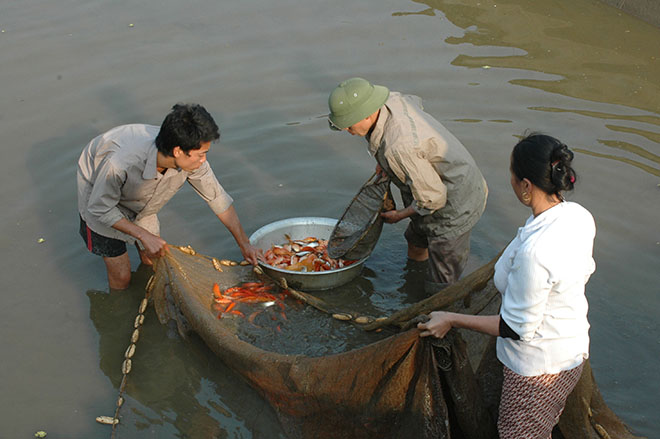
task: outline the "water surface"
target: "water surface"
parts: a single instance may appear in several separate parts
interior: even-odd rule
[[[75,162],[86,141],[115,125],[137,122],[159,124],[174,102],[191,101],[205,104],[222,129],[221,142],[213,145],[208,157],[224,187],[231,193],[247,234],[272,221],[293,216],[338,216],[375,167],[362,139],[330,131],[325,120],[327,95],[339,81],[361,75],[397,91],[421,95],[426,108],[462,140],[481,168],[490,188],[487,211],[473,232],[470,270],[491,259],[513,236],[528,214],[509,188],[508,157],[516,138],[527,130],[540,130],[556,136],[575,149],[579,184],[569,198],[590,209],[598,226],[595,250],[597,268],[588,285],[594,375],[608,404],[638,435],[657,436],[660,383],[656,364],[660,354],[658,267],[660,260],[660,30],[595,0],[533,2],[520,0],[490,1],[255,1],[219,3],[206,0],[126,2],[24,0],[0,5],[0,131],[2,135],[2,271],[0,385],[0,438],[29,437],[42,428],[52,437],[109,437],[110,429],[94,422],[96,415],[112,415],[121,376],[120,368],[148,271],[139,269],[130,292],[109,292],[101,261],[87,253],[77,233]],[[276,417],[259,396],[226,368],[198,339],[182,340],[171,327],[159,325],[150,310],[138,348],[122,414],[121,437],[282,438]],[[390,310],[417,299],[421,269],[405,262],[404,224],[387,226],[355,289],[343,291],[347,301],[368,299],[373,305]],[[240,257],[230,235],[187,187],[162,210],[163,237],[174,244],[191,245],[202,253],[229,258]]]

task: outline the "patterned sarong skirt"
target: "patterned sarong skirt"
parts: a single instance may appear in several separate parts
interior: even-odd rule
[[[556,374],[547,374],[536,376],[521,376],[505,366],[503,367],[504,375],[499,411],[498,428],[500,439],[549,439],[553,428],[558,422],[565,405],[566,399],[577,383],[581,375],[584,363],[576,367]]]

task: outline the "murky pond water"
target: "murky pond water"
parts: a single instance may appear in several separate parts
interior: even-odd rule
[[[656,365],[660,354],[660,274],[660,30],[593,0],[559,1],[339,1],[154,2],[61,0],[57,2],[25,1],[0,4],[0,131],[2,135],[2,293],[0,301],[0,438],[30,437],[42,428],[55,438],[109,437],[110,429],[94,422],[95,416],[113,413],[121,373],[120,368],[147,273],[141,268],[129,293],[108,292],[102,261],[86,253],[76,231],[75,164],[83,145],[96,134],[119,124],[137,122],[159,124],[173,103],[188,100],[206,105],[222,129],[221,142],[213,146],[208,157],[222,184],[231,193],[248,234],[270,221],[297,216],[338,217],[356,190],[372,173],[375,163],[366,154],[364,140],[329,131],[325,119],[328,92],[341,80],[360,75],[396,90],[421,96],[427,109],[459,137],[473,154],[490,186],[487,211],[473,232],[471,270],[490,259],[509,241],[528,214],[509,189],[508,156],[518,134],[538,129],[558,137],[577,150],[575,165],[582,179],[571,197],[592,211],[598,227],[595,249],[597,270],[589,283],[592,366],[607,403],[638,435],[657,436],[660,383]],[[269,407],[197,339],[181,340],[172,328],[159,325],[150,310],[129,383],[120,437],[282,438],[276,417]],[[402,224],[388,226],[359,280],[359,290],[377,306],[394,308],[415,299],[420,283],[415,267],[406,266]],[[174,244],[188,244],[209,255],[238,258],[232,239],[201,200],[186,188],[162,212],[163,236]]]

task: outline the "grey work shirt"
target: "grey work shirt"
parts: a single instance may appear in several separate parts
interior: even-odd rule
[[[208,162],[204,162],[201,167],[193,171],[169,168],[162,175],[157,169],[157,151],[155,140],[160,128],[156,126],[139,124],[132,124],[117,127],[93,139],[83,150],[79,159],[77,173],[78,195],[78,208],[81,216],[92,230],[101,235],[133,243],[136,239],[111,227],[121,219],[125,218],[159,236],[159,223],[156,214],[187,181],[208,204],[215,214],[220,214],[232,205],[233,200],[219,184]]]
[[[455,238],[469,231],[478,221],[485,209],[488,190],[485,180],[471,155],[458,139],[433,117],[423,111],[421,99],[416,96],[392,92],[383,106],[372,131],[367,137],[370,152],[400,190],[405,206],[412,206],[416,213],[411,219],[422,232],[431,237]]]

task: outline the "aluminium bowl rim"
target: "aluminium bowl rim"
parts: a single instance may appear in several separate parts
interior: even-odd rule
[[[266,224],[258,229],[250,235],[249,240],[252,244],[253,239],[257,239],[269,232],[278,230],[278,225],[293,225],[318,224],[331,226],[335,226],[339,220],[334,218],[324,217],[293,217],[279,220]],[[278,268],[265,263],[260,260],[257,263],[264,268],[288,275],[320,277],[337,274],[354,268],[361,265],[370,257],[366,256],[357,260],[353,264],[337,269],[319,272],[300,272]]]

